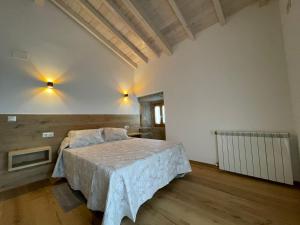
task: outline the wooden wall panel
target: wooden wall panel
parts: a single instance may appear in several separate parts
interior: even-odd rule
[[[139,115],[17,115],[17,122],[7,122],[7,115],[3,114],[0,114],[0,191],[12,188],[39,180],[48,178],[51,175],[57,155],[57,151],[62,140],[67,134],[69,130],[88,129],[103,127],[123,127],[126,125],[130,125],[130,132],[134,132],[137,131],[140,125],[140,119]],[[54,163],[53,163],[13,172],[7,172],[7,166],[8,152],[14,150],[44,146],[48,146],[48,145],[52,147]],[[42,138],[42,132],[50,132],[54,132],[54,138]]]

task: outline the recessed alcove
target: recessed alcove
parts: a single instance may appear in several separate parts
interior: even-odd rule
[[[36,166],[44,164],[49,163],[52,161],[51,147],[49,146],[44,146],[42,147],[41,147],[26,149],[11,151],[8,154],[8,171],[12,171],[24,169],[30,167]]]

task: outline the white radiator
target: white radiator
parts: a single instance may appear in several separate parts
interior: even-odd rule
[[[219,168],[223,170],[246,175],[292,185],[293,183],[293,178],[289,142],[289,133],[252,132],[244,132],[216,131],[218,156],[219,160]]]

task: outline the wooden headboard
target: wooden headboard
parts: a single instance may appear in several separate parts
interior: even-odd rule
[[[17,115],[17,122],[8,122],[8,115],[4,114],[0,114],[0,191],[20,186],[29,183],[48,178],[51,174],[57,157],[57,151],[62,140],[67,134],[69,130],[86,129],[105,127],[124,127],[126,124],[130,126],[129,130],[134,132],[139,129],[140,119],[139,115],[22,115]],[[52,147],[54,163],[47,164],[13,172],[8,172],[7,167],[8,152],[13,150],[37,147],[42,146],[50,146]],[[42,132],[54,132],[54,138],[42,138]]]

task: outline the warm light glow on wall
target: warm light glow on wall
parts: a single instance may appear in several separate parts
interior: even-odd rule
[[[118,83],[116,89],[120,96],[117,101],[119,106],[120,106],[123,111],[125,107],[126,108],[127,108],[132,106],[134,102],[134,96],[132,91],[132,87],[126,83],[124,82],[122,83]]]
[[[57,83],[53,81],[53,79],[44,77],[45,83],[46,83],[45,87],[41,87],[36,89],[36,93],[38,93],[36,94],[44,92],[50,96],[51,93],[51,96],[56,95],[63,95],[61,94],[63,93],[58,90],[54,88],[54,82],[55,84]]]
[[[139,74],[136,76],[135,83],[135,84],[132,91],[137,95],[139,95],[143,93],[147,90],[147,88],[149,81],[145,79],[147,76],[143,74]]]

